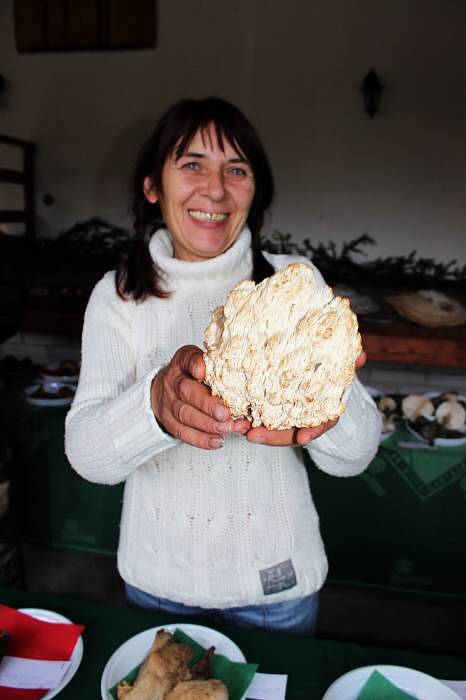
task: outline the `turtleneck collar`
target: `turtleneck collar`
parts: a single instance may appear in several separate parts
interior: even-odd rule
[[[241,276],[245,279],[250,276],[252,268],[251,234],[248,228],[243,229],[235,242],[228,250],[214,258],[196,262],[180,260],[173,257],[173,245],[168,229],[161,228],[154,233],[149,244],[150,255],[154,263],[162,273],[164,282],[168,285],[169,291],[176,291],[182,282],[183,286],[190,285],[208,284],[209,287],[218,283],[224,283],[232,275]]]

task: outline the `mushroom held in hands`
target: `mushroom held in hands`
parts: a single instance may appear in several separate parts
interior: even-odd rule
[[[246,417],[256,427],[263,425],[269,429],[316,426],[340,416],[345,409],[345,389],[351,384],[355,371],[355,362],[362,350],[356,315],[351,311],[348,299],[334,296],[330,286],[317,286],[312,268],[306,264],[294,263],[256,285],[253,281],[243,281],[231,291],[224,306],[216,309],[205,333],[206,384],[210,386],[213,394],[222,397],[234,418]]]

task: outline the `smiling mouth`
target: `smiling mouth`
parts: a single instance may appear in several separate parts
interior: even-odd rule
[[[196,220],[203,221],[220,222],[224,221],[228,218],[229,214],[227,213],[220,213],[208,212],[197,210],[188,210],[189,215]]]

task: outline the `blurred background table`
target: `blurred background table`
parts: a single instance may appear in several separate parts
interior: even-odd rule
[[[365,472],[357,477],[346,479],[336,479],[311,466],[309,472],[312,492],[321,521],[321,527],[330,565],[329,580],[359,585],[371,585],[394,589],[466,597],[466,571],[463,565],[464,555],[464,534],[466,530],[466,445],[428,449],[408,449],[398,443],[423,444],[401,423],[392,435],[381,443],[378,453]]]
[[[415,442],[416,438],[400,425],[396,432],[381,444],[377,455],[365,472],[357,477],[347,479],[331,477],[309,464],[311,488],[320,517],[322,532],[330,563],[329,581],[466,598],[466,571],[462,564],[464,557],[464,534],[466,527],[466,446],[416,450],[403,448],[397,443],[405,441]],[[14,482],[21,535],[25,539],[64,549],[115,556],[117,546],[123,485],[103,486],[87,482],[72,470],[64,453],[64,420],[67,408],[40,408],[27,404],[22,394],[22,388],[33,380],[32,369],[6,378],[6,387],[0,394],[1,420],[10,439],[14,455]]]
[[[87,482],[72,470],[64,452],[64,421],[68,407],[41,407],[28,404],[23,395],[23,389],[37,377],[37,369],[31,368],[2,376],[5,384],[0,394],[0,420],[4,431],[8,436],[13,452],[13,467],[12,482],[14,486],[20,533],[25,538],[53,546],[114,556],[117,547],[123,484],[111,487]]]

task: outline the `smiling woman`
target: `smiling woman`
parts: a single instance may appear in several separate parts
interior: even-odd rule
[[[126,481],[117,561],[130,601],[141,607],[160,609],[173,614],[224,620],[232,624],[308,634],[313,632],[317,614],[318,592],[326,576],[327,563],[300,445],[305,445],[317,465],[331,474],[344,477],[363,471],[379,446],[380,419],[377,409],[357,379],[353,379],[345,411],[339,419],[315,426],[276,430],[253,425],[245,418],[233,418],[229,408],[205,384],[206,368],[200,346],[213,310],[224,304],[229,292],[244,280],[258,283],[295,261],[314,267],[307,258],[262,253],[258,244],[263,219],[273,197],[273,181],[269,163],[256,131],[237,107],[217,98],[179,101],[161,117],[137,161],[133,181],[134,244],[116,273],[107,273],[93,291],[85,314],[81,371],[76,396],[66,422],[66,453],[75,470],[90,481],[109,484]],[[325,285],[317,269],[313,268],[316,288]]]
[[[252,167],[244,156],[227,141],[220,144],[214,126],[209,124],[204,130],[198,130],[185,151],[179,155],[175,152],[166,162],[162,171],[162,190],[158,191],[149,175],[144,182],[144,193],[148,201],[154,204],[159,201],[163,217],[172,237],[175,257],[182,260],[197,261],[208,259],[225,252],[233,244],[246,222],[253,199],[255,187]]]
[[[241,111],[229,103],[217,98],[208,98],[201,100],[183,100],[173,105],[160,117],[151,136],[141,150],[134,170],[132,194],[132,205],[136,237],[130,254],[116,272],[117,289],[122,298],[131,297],[139,301],[151,296],[166,298],[169,292],[162,283],[149,251],[149,244],[155,229],[166,225],[173,239],[175,257],[182,260],[184,255],[194,255],[193,261],[215,257],[215,248],[219,245],[219,252],[225,252],[246,224],[249,228],[252,240],[253,278],[257,282],[272,274],[274,269],[262,254],[258,242],[266,211],[272,203],[274,192],[273,176],[266,153],[256,131]],[[205,221],[203,229],[205,236],[207,221],[211,227],[200,250],[192,250],[187,223]],[[180,244],[176,250],[176,232],[180,235]]]

